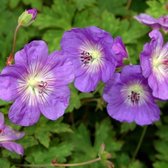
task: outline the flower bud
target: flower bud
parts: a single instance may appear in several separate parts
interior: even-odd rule
[[[121,38],[122,37],[116,37],[114,40],[112,47],[113,55],[114,53],[114,58],[116,59],[117,63],[117,67],[119,67],[123,65],[123,60],[127,58],[128,58],[128,54],[126,50],[126,48]]]
[[[35,20],[37,13],[37,11],[34,7],[33,9],[29,9],[24,11],[20,16],[18,19],[18,24],[20,24],[22,26],[28,26]]]

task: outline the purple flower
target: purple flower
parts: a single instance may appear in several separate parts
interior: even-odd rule
[[[113,42],[112,46],[112,50],[114,58],[117,60],[117,66],[122,66],[123,64],[123,60],[127,58],[128,58],[128,54],[126,50],[125,46],[122,41],[121,37],[116,37]]]
[[[0,113],[0,147],[3,147],[10,151],[15,152],[21,155],[23,155],[24,151],[23,147],[21,145],[14,142],[13,141],[17,140],[23,137],[24,135],[24,133],[22,132],[18,132],[11,129],[10,127],[5,125],[4,122],[4,117],[2,113]]]
[[[153,30],[153,31],[149,33],[151,40],[150,42],[145,44],[142,52],[140,56],[140,63],[142,68],[142,72],[145,78],[148,78],[148,82],[153,91],[153,95],[158,98],[166,100],[167,98],[168,100],[168,88],[167,90],[168,82],[168,43],[167,43],[163,45],[163,38],[161,33],[157,30]]]
[[[154,97],[152,95],[150,87],[149,87],[146,79],[142,76],[140,66],[136,65],[132,66],[128,66],[124,67],[121,73],[122,74],[116,73],[115,74],[112,79],[108,81],[105,87],[103,96],[104,100],[108,103],[107,108],[108,114],[113,118],[122,122],[135,122],[139,125],[146,125],[151,124],[155,121],[159,120],[160,115],[160,111],[157,105],[154,101]]]
[[[0,77],[0,98],[6,101],[14,101],[14,103],[11,107],[9,111],[9,117],[12,122],[24,126],[28,126],[33,124],[37,122],[39,118],[41,112],[47,119],[55,120],[63,115],[65,110],[69,104],[70,91],[67,85],[72,82],[74,78],[73,67],[70,61],[63,57],[60,52],[54,52],[48,56],[48,49],[46,43],[43,41],[34,41],[24,46],[22,50],[16,53],[15,58],[15,64],[7,67],[2,70]]]
[[[62,49],[65,55],[71,59],[74,65],[75,73],[75,80],[74,84],[77,89],[83,92],[87,92],[94,91],[96,87],[100,80],[101,80],[105,82],[110,79],[110,78],[113,74],[117,63],[114,57],[113,58],[112,46],[113,40],[111,36],[106,32],[96,27],[92,26],[93,27],[81,28],[75,28],[69,31],[65,32],[62,39],[61,44]]]
[[[168,31],[168,14],[167,16],[163,16],[158,19],[158,21],[164,31]]]
[[[145,14],[141,14],[139,15],[134,17],[135,19],[141,23],[142,23],[153,28],[153,29],[157,29],[161,28],[165,31],[168,31],[168,15],[157,18],[156,19],[149,15]]]

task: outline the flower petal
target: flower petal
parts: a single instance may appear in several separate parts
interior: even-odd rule
[[[160,118],[160,112],[159,108],[155,103],[149,102],[147,102],[149,103],[142,106],[140,107],[142,108],[137,108],[136,111],[134,111],[136,114],[135,118],[135,122],[139,125],[143,126],[144,125],[148,125],[153,123],[154,122],[159,120]]]
[[[61,43],[61,47],[65,53],[66,51],[68,55],[69,52],[69,55],[67,56],[71,56],[69,57],[76,55],[77,52],[78,54],[78,46],[80,46],[83,42],[84,38],[85,40],[85,35],[77,28],[73,28],[72,30],[65,32],[62,38]]]
[[[10,141],[17,140],[23,137],[25,134],[24,132],[19,132],[14,130],[8,126],[5,126],[3,130],[3,135],[1,135],[0,140],[1,142],[3,138],[4,141]]]
[[[106,60],[105,59],[104,64],[101,68],[101,79],[103,82],[107,82],[110,78],[112,78],[113,75],[116,67],[115,66],[112,62]]]
[[[158,19],[159,24],[160,24],[165,31],[168,31],[168,15],[164,16],[163,16]]]
[[[151,42],[150,42],[154,49],[157,50],[158,50],[162,47],[163,43],[163,39],[162,34],[158,31],[160,30],[154,30],[149,33],[149,37],[151,38]]]
[[[16,99],[16,100],[10,108],[9,111],[9,118],[13,123],[23,126],[28,126],[32,125],[38,121],[40,116],[40,111],[38,107],[29,106],[25,103],[20,100],[21,99]]]
[[[129,123],[134,121],[135,115],[135,114],[130,107],[125,104],[125,103],[118,99],[115,100],[107,105],[107,110],[109,115],[113,118],[121,122],[129,122]]]
[[[152,91],[153,96],[154,96],[161,99],[166,100],[168,99],[168,90],[167,88],[168,84],[168,80],[164,79],[166,80],[163,80],[159,81],[156,75],[158,74],[151,74],[148,79],[148,83],[151,88],[153,92]]]
[[[145,43],[143,50],[140,55],[140,63],[141,61],[140,65],[141,63],[142,73],[145,78],[147,78],[149,76],[152,70],[151,67],[151,63],[150,59],[151,60],[150,58],[152,53],[152,51],[151,47],[149,43],[147,43],[146,45]]]
[[[22,66],[10,65],[12,66],[8,66],[3,69],[0,75],[0,98],[3,100],[7,101],[11,101],[15,99],[18,95],[17,88],[18,84],[17,80],[22,78],[24,73],[26,73],[25,68]]]
[[[48,57],[48,49],[47,45],[44,41],[40,40],[35,40],[30,43],[24,46],[24,48],[16,53],[15,56],[15,64],[18,64],[23,66],[23,65],[27,66],[32,64],[34,63],[35,65],[38,61],[39,64],[40,62],[44,64],[43,65],[45,64]]]
[[[75,79],[75,83],[74,84],[76,88],[82,92],[89,92],[94,91],[100,79],[99,75],[98,73],[92,74],[92,75],[86,72],[84,73],[80,76]]]
[[[115,73],[111,79],[106,83],[104,88],[103,95],[104,100],[110,103],[111,99],[111,93],[116,92],[117,92],[118,95],[118,91],[116,90],[120,89],[120,85],[119,87],[118,85],[119,88],[115,88],[114,90],[110,90],[114,88],[113,87],[116,83],[120,83],[120,73]]]
[[[163,42],[163,38],[161,33],[157,30],[154,30],[150,32],[149,35],[151,39],[150,43],[146,43],[144,46],[143,50],[140,55],[140,63],[142,68],[142,72],[145,78],[149,77],[150,73],[151,74],[152,70],[153,66],[152,68],[152,63],[151,61],[155,55],[159,56],[161,51],[163,55],[164,54],[163,52],[167,51],[162,49]],[[166,45],[165,48],[167,48]]]
[[[152,28],[156,28],[156,29],[160,28],[160,24],[159,24],[157,19],[154,18],[149,15],[145,14],[144,15],[143,13],[139,15],[134,17],[138,22],[139,20],[139,22],[152,27]]]
[[[139,79],[145,80],[144,79],[143,75],[142,77],[141,67],[138,65],[128,65],[130,66],[126,66],[122,69],[121,76],[121,81],[124,83],[126,83],[132,80]]]
[[[17,96],[16,92],[17,86],[17,79],[12,76],[4,75],[0,75],[0,97],[1,99],[6,101],[10,101],[14,100]]]
[[[57,51],[54,56],[54,53],[51,55],[49,57],[47,66],[50,66],[51,67],[51,71],[54,75],[56,79],[56,85],[58,86],[65,85],[71,83],[74,79],[74,68],[72,62],[68,59],[66,58],[62,55],[58,55]],[[53,64],[51,63],[54,62]]]
[[[14,142],[1,142],[0,145],[1,146],[5,148],[10,151],[14,152],[20,155],[23,155],[24,154],[24,150],[22,146],[21,145]]]
[[[128,58],[128,54],[125,47],[124,43],[122,41],[121,37],[116,37],[113,42],[112,47],[112,49],[114,57],[117,61],[117,66],[122,66],[123,64],[123,62],[124,58]]]
[[[60,87],[55,87],[55,91],[54,92],[49,98],[46,103],[43,103],[39,105],[39,107],[41,111],[42,114],[47,118],[51,120],[55,120],[62,116],[64,113],[66,108],[68,107],[70,95],[70,91],[68,87],[67,86],[64,86]]]

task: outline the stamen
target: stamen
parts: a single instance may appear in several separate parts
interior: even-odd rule
[[[168,65],[168,60],[166,59],[164,59],[163,62],[164,65]]]
[[[133,91],[132,90],[130,95],[128,95],[128,97],[132,103],[134,105],[139,103],[140,99],[140,93],[138,93]]]
[[[82,63],[84,63],[86,65],[90,63],[90,61],[91,63],[93,59],[91,54],[89,52],[83,51],[81,54],[80,61],[81,59]]]
[[[48,85],[48,83],[43,81],[41,81],[38,85],[39,94],[41,94],[45,93],[46,88]]]
[[[2,131],[4,130],[0,129],[0,134],[4,132]]]

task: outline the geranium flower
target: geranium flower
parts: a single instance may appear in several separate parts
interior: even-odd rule
[[[55,120],[64,114],[64,112],[68,105],[70,95],[70,91],[67,85],[74,80],[73,67],[71,62],[66,59],[62,56],[60,52],[55,52],[48,56],[48,49],[46,43],[43,41],[34,41],[24,46],[22,50],[17,52],[15,56],[15,64],[7,67],[3,69],[0,75],[0,98],[6,101],[14,101],[14,103],[11,107],[9,111],[9,117],[12,122],[24,126],[28,126],[33,124],[37,122],[39,118],[41,113],[46,117],[51,120]]]
[[[160,18],[153,18],[152,16],[145,14],[144,15],[143,13],[139,15],[134,17],[135,19],[141,23],[151,27],[154,29],[158,29],[162,28],[164,31],[168,31],[168,15],[159,17]]]
[[[99,82],[100,81],[101,81],[105,82],[109,80],[113,74],[115,70],[117,63],[113,54],[112,48],[113,40],[109,33],[105,32],[105,31],[93,26],[92,27],[82,28],[75,28],[69,31],[65,32],[62,39],[61,44],[62,49],[67,58],[71,58],[72,61],[75,68],[75,79],[74,84],[77,89],[83,92],[87,92],[94,91]]]
[[[168,43],[167,43],[163,45],[163,38],[161,33],[157,30],[153,30],[153,31],[149,33],[151,40],[150,42],[145,44],[143,50],[140,55],[140,63],[142,68],[142,72],[145,78],[148,78],[148,82],[153,91],[153,95],[158,98],[166,100],[167,98],[168,100],[168,88],[167,90],[168,82]]]
[[[103,96],[104,100],[108,103],[107,108],[108,114],[113,118],[122,122],[135,122],[139,125],[146,125],[151,124],[155,121],[159,120],[160,116],[160,111],[157,105],[154,101],[154,97],[152,96],[152,92],[149,86],[147,81],[142,75],[141,71],[140,66],[136,65],[132,66],[128,66],[124,67],[121,73],[122,74],[116,73],[115,74],[112,79],[108,81],[105,87]]]
[[[0,113],[0,147],[3,147],[10,151],[15,152],[21,155],[23,155],[24,151],[23,147],[21,145],[14,142],[13,141],[17,140],[23,137],[24,135],[24,133],[22,132],[18,132],[13,130],[8,126],[4,124],[4,117],[2,113]]]

